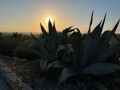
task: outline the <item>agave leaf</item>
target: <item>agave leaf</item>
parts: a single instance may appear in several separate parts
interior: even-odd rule
[[[47,39],[44,39],[40,40],[40,41],[37,46],[36,46],[39,52],[43,54],[41,55],[45,55],[44,56],[49,58],[49,59],[53,58],[51,56],[51,54],[48,47],[47,48],[45,42],[46,40]]]
[[[100,28],[97,29],[100,31],[95,30],[92,32],[92,36],[94,34],[94,36],[92,37],[97,38],[93,40],[95,40],[93,44],[93,49],[91,53],[91,57],[90,57],[92,61],[90,61],[91,63],[94,62],[95,59],[94,58],[97,51],[98,53],[98,46],[99,48],[101,34],[103,29],[106,17],[106,14],[105,14],[102,24]],[[99,33],[95,34],[94,33],[98,32]],[[94,52],[94,56],[93,54]],[[94,60],[93,61],[93,59],[94,59]]]
[[[99,41],[98,47],[98,51],[97,49],[95,56],[96,57],[100,54],[107,50],[107,48],[109,44],[110,38],[106,38],[109,36],[111,35],[109,34],[112,34],[110,30],[108,30],[104,32],[101,37]],[[105,40],[106,40],[106,41],[105,42]]]
[[[75,27],[74,29],[70,29],[69,32],[71,32],[75,30]]]
[[[77,49],[78,51],[79,53],[79,51],[82,47],[81,48],[82,40],[82,35],[79,29],[77,27],[76,29],[77,31],[75,37],[74,35],[73,45],[76,51]]]
[[[93,11],[91,17],[89,28],[88,33],[89,35],[91,32],[91,27],[93,20],[94,9]]]
[[[68,43],[70,44],[67,44],[66,50],[63,54],[61,62],[62,61],[64,63],[65,63],[69,64],[73,57],[72,58],[74,51],[74,50],[72,46],[72,44]]]
[[[100,31],[100,26],[101,22],[100,22],[93,31],[91,35],[90,33],[89,36],[87,36],[86,40],[85,38],[84,49],[82,55],[82,57],[79,63],[80,65],[79,64],[80,68],[84,68],[84,67],[88,62],[88,58],[90,57],[91,53],[93,50],[96,44],[95,44],[99,38],[100,37],[101,29]]]
[[[78,32],[73,32],[70,36],[70,37],[74,37],[77,33]]]
[[[57,44],[57,35],[55,27],[55,22],[53,27],[52,28],[52,24],[50,20],[49,19],[48,26],[49,30],[49,34],[45,34],[47,35],[43,38],[46,38],[46,41],[45,46],[46,50],[49,54],[51,57],[51,59],[55,59],[55,58],[54,55],[55,57],[55,52],[53,51],[57,48],[55,48]]]
[[[102,35],[100,39],[100,43],[103,43],[107,36],[108,35],[110,35],[108,34],[112,32],[110,30],[106,30]]]
[[[54,40],[56,43],[57,44],[58,44],[57,40],[58,40],[57,34],[58,36],[55,25],[55,21],[54,21],[52,29],[52,33],[54,33],[52,35]]]
[[[39,42],[37,38],[31,33],[31,35],[36,42],[38,43]]]
[[[87,67],[82,70],[82,74],[87,74],[88,76],[88,74],[92,75],[101,76],[109,74],[114,72],[115,71],[120,70],[120,66],[115,64],[109,63],[95,63],[97,64],[93,64]]]
[[[49,51],[48,53],[46,49],[44,49],[41,51],[43,54],[43,58],[48,59],[50,60],[48,61],[53,60],[49,53]]]
[[[60,60],[61,60],[66,50],[66,47],[64,45],[60,45],[57,50],[56,55],[57,59]]]
[[[77,40],[81,39],[79,40],[81,41],[82,34],[81,33],[79,29],[78,28],[74,28],[77,30]]]
[[[43,53],[38,51],[39,50],[34,49],[31,51],[40,57],[43,57]]]
[[[97,57],[96,60],[98,62],[102,61],[106,59],[111,55],[117,51],[118,50],[120,50],[120,45],[115,45],[117,46],[114,46],[110,48],[109,48]]]
[[[54,60],[53,50],[52,49],[50,44],[49,46],[50,43],[48,41],[47,39],[44,45],[44,52],[48,53],[46,54],[49,55],[51,60]],[[39,45],[40,47],[40,44]]]
[[[111,39],[113,36],[119,24],[119,21],[118,21],[111,32],[108,33],[104,41],[104,43],[108,44]]]
[[[109,44],[110,41],[114,34],[111,30],[110,32],[107,33],[103,43],[104,46],[105,44],[105,46]]]
[[[108,46],[111,39],[115,33],[114,31],[117,31],[114,29],[116,29],[115,27],[112,31],[108,30],[104,32],[100,39],[99,46],[98,47],[98,51],[96,53],[96,57],[97,57],[104,52],[108,51],[107,48],[108,50]],[[114,26],[117,27],[118,23]]]
[[[41,71],[45,73],[46,72],[46,68],[48,60],[45,60],[41,59],[40,62],[40,67]]]
[[[103,46],[104,44],[107,45],[108,45],[109,42],[113,36],[119,24],[119,21],[118,21],[111,32],[105,32],[104,36],[103,34],[104,38],[101,37],[101,39],[105,39],[100,41],[105,41],[103,42]]]
[[[60,85],[69,78],[77,74],[73,72],[75,71],[73,71],[69,68],[65,68],[62,72],[60,76],[58,84]]]
[[[37,46],[35,47],[37,48],[34,48],[33,52],[39,56],[41,57],[45,57],[45,55],[49,57],[49,54],[47,53],[45,47],[44,49],[45,39],[43,39],[39,41]],[[40,54],[41,54],[41,55],[40,56]]]
[[[51,35],[53,31],[52,28],[52,24],[49,18],[48,26],[49,30],[49,34]]]
[[[56,55],[59,51],[64,50],[66,49],[65,45],[60,45],[57,50]]]
[[[56,41],[58,45],[64,44],[62,42],[63,40],[62,33],[60,32],[55,33],[57,34],[57,41]]]
[[[97,25],[99,26],[95,28],[92,33],[92,38],[94,38],[93,41],[93,48],[94,46],[93,51],[93,52],[97,50],[96,49],[98,45],[100,37],[101,36],[102,30],[100,26],[101,22]]]
[[[106,17],[107,11],[106,13],[103,20],[101,27],[102,31],[103,29]]]
[[[67,54],[69,54],[73,52],[74,52],[74,50],[72,44],[68,44],[67,47]]]
[[[53,27],[53,32],[57,33],[55,32],[57,32],[56,29],[55,25],[55,21],[54,20]]]
[[[87,36],[87,34],[83,34],[82,39],[83,40],[85,40]]]
[[[57,68],[61,68],[60,62],[58,61],[52,61],[54,62],[50,62],[47,66],[46,68],[46,72],[52,67]]]
[[[120,42],[120,40],[116,35],[115,33],[114,35],[115,39]]]
[[[44,39],[45,38],[48,37],[48,34],[44,28],[40,22],[40,24],[41,30],[43,34]]]
[[[103,29],[106,17],[106,14],[105,14],[101,27],[99,30],[100,31],[94,30],[92,34],[98,32],[98,35],[93,34],[96,36],[96,43],[94,45],[94,49],[92,53],[96,52],[96,50],[98,47],[100,37]]]
[[[36,50],[34,50],[34,54],[35,52],[37,55],[42,54],[40,55],[41,57],[47,59],[45,58],[50,59],[51,59],[50,55],[49,54],[44,47],[42,50],[39,46],[38,46]],[[37,53],[38,53],[39,54],[37,54]]]
[[[65,35],[66,36],[69,31],[73,26],[71,26],[67,28],[62,31],[63,37]]]
[[[76,60],[77,61],[75,58],[75,52],[73,47],[72,44],[68,44],[67,46],[67,50],[66,55],[65,53],[62,59],[62,61],[68,64],[70,64],[70,62],[73,66],[73,67],[77,65],[77,64]]]
[[[42,50],[44,47],[46,39],[41,39],[43,40],[40,40],[39,44],[39,48]]]
[[[67,47],[63,45],[60,45],[58,49],[57,50],[56,56],[58,60],[59,60],[65,63],[69,63],[70,61],[70,57],[67,55],[70,55],[73,51],[74,53],[74,50],[71,44],[68,44]]]
[[[104,32],[100,39],[100,42],[98,47],[99,49],[97,53],[96,54],[98,55],[105,51],[106,51],[107,48],[111,39],[113,36],[114,35],[119,23],[119,20],[114,27],[112,31],[108,31],[110,30]],[[96,55],[96,57],[97,57],[97,56]]]
[[[94,29],[92,33],[92,36],[98,36],[95,34],[101,34],[102,31],[100,25],[101,27],[101,22],[103,21],[100,21],[100,22]]]
[[[120,20],[118,20],[118,21],[114,27],[112,31],[112,32],[116,33],[115,32],[119,24]]]

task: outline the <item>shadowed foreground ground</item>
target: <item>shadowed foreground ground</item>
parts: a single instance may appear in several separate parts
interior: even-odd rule
[[[10,90],[8,86],[4,80],[0,77],[0,90]]]

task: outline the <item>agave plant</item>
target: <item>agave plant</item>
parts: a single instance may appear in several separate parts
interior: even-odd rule
[[[64,50],[64,54],[66,51],[67,54],[65,54],[62,57],[60,61],[65,61],[62,63],[64,63],[64,66],[60,66],[65,68],[63,69],[59,79],[59,84],[60,84],[65,81],[69,78],[73,76],[79,77],[80,78],[76,81],[80,82],[81,78],[82,79],[88,80],[87,79],[85,76],[87,75],[102,76],[112,73],[117,70],[120,70],[120,66],[119,66],[115,64],[110,63],[106,63],[105,61],[110,55],[114,53],[118,50],[120,49],[120,44],[116,45],[112,47],[110,47],[109,43],[111,39],[115,33],[116,30],[118,26],[120,19],[114,27],[112,31],[110,30],[108,30],[102,33],[102,32],[106,17],[106,13],[102,23],[101,21],[95,28],[91,33],[91,28],[93,16],[93,12],[91,18],[91,19],[88,32],[86,37],[83,41],[82,35],[79,30],[78,28],[77,31],[77,32],[73,41],[73,44],[69,46],[69,44],[67,47],[65,46],[60,46],[58,47],[62,49],[58,49],[59,51],[58,53]],[[95,82],[96,83],[92,83],[92,84],[96,86],[97,84],[97,88],[101,90],[108,90],[104,86],[99,83]],[[69,58],[69,64],[68,61],[66,58]],[[89,80],[90,84],[91,82],[94,82]],[[68,49],[67,49],[68,47],[70,48]],[[67,62],[68,63],[65,63],[64,62]],[[99,88],[101,87],[102,85],[102,88]],[[98,87],[99,85],[100,87]],[[62,48],[63,47],[65,48]],[[62,60],[63,59],[65,60]]]
[[[64,32],[59,33],[56,31],[55,24],[55,22],[53,26],[49,20],[48,27],[49,25],[49,33],[47,32],[46,31],[42,25],[40,24],[44,39],[40,40],[41,41],[38,40],[32,35],[35,40],[36,40],[37,44],[36,51],[34,52],[43,58],[40,61],[40,66],[43,71],[47,72],[51,69],[49,68],[53,68],[57,71],[59,69],[61,70],[59,78],[59,85],[65,81],[69,78],[73,76],[77,78],[77,80],[75,81],[79,82],[84,79],[86,81],[90,83],[100,90],[107,90],[107,88],[102,85],[102,84],[95,81],[89,80],[91,79],[86,78],[86,76],[92,76],[90,75],[99,76],[103,76],[111,73],[117,70],[120,70],[120,66],[117,65],[112,63],[106,63],[105,61],[109,56],[115,52],[120,49],[120,45],[119,44],[112,47],[110,47],[109,43],[111,39],[115,34],[115,32],[118,26],[120,19],[114,27],[113,30],[106,30],[106,31],[102,33],[106,17],[106,13],[104,19],[97,25],[93,31],[91,31],[91,27],[93,19],[93,12],[91,18],[88,33],[83,35],[81,34],[79,28],[71,29],[71,27],[70,27],[64,30],[62,31]],[[73,32],[68,38],[68,32],[74,31],[77,30],[77,32]]]
[[[42,58],[41,60],[40,58],[40,67],[43,72],[47,72],[46,68],[47,68],[48,63],[50,63],[57,60],[56,55],[57,47],[62,44],[66,44],[70,42],[67,34],[72,31],[73,31],[72,26],[65,29],[61,32],[57,32],[55,25],[55,21],[53,25],[52,24],[50,20],[49,19],[48,26],[49,32],[47,32],[44,28],[41,23],[40,23],[42,34],[41,33],[42,39],[39,40],[31,33],[32,36],[36,42],[36,48],[35,46],[33,52]]]

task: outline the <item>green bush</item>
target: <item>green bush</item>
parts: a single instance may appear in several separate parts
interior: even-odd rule
[[[25,41],[20,43],[20,45],[14,49],[14,55],[20,58],[23,58],[31,60],[33,59],[37,59],[39,57],[37,55],[33,53],[32,49],[34,46],[34,42],[32,41],[26,41],[28,40]]]
[[[19,46],[20,42],[24,41],[23,40],[19,38],[15,38],[11,36],[2,36],[0,39],[0,53],[4,54],[5,55],[12,56],[14,53],[13,49],[14,49]]]
[[[32,59],[36,59],[39,57],[37,55],[32,52],[32,49],[34,45],[34,42],[30,39],[32,38],[28,38],[30,37],[26,35],[23,36],[22,34],[14,33],[11,35],[4,35],[0,34],[0,53],[1,53],[8,56],[16,56],[17,57],[31,60]]]

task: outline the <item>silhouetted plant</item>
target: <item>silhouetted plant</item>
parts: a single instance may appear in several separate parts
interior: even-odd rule
[[[0,31],[0,36],[2,36],[3,35]]]
[[[14,34],[14,31],[12,36],[16,38],[22,38],[22,33],[18,34],[16,31]]]
[[[67,28],[64,30],[62,31],[64,32],[58,32],[60,33],[57,32],[55,26],[55,22],[53,26],[52,27],[52,23],[49,21],[48,25],[49,29],[49,32],[46,32],[46,31],[42,25],[40,24],[42,32],[42,35],[40,35],[44,38],[43,39],[39,41],[39,40],[34,37],[32,33],[31,34],[32,36],[35,40],[37,44],[35,45],[38,45],[34,48],[36,48],[34,51],[36,54],[45,59],[50,59],[48,60],[52,61],[56,60],[56,56],[55,58],[57,48],[59,45],[70,42],[66,40],[68,40],[67,33],[71,31],[71,28],[70,30],[71,27]]]
[[[115,32],[118,26],[120,19],[114,27],[112,31],[110,30],[108,30],[102,33],[106,17],[106,14],[102,23],[101,21],[95,28],[91,33],[91,27],[93,19],[93,12],[91,18],[88,33],[84,35],[81,34],[79,29],[78,28],[71,30],[73,29],[68,28],[65,30],[60,34],[63,37],[58,37],[58,33],[56,33],[56,30],[54,26],[52,28],[52,25],[50,21],[49,22],[49,33],[46,32],[42,25],[41,24],[41,29],[43,33],[44,36],[42,40],[38,41],[32,34],[33,37],[36,41],[38,46],[36,48],[36,54],[37,54],[44,57],[40,61],[40,66],[42,71],[45,72],[50,72],[56,75],[58,75],[59,79],[59,85],[64,82],[69,78],[71,77],[75,77],[75,81],[80,85],[84,82],[85,82],[90,85],[90,84],[96,87],[97,89],[102,90],[107,90],[107,88],[102,84],[91,79],[91,76],[102,76],[107,75],[114,72],[115,71],[120,70],[120,66],[112,63],[106,63],[105,61],[107,58],[118,50],[120,49],[120,44],[110,47],[109,43]],[[75,32],[68,37],[68,32],[74,31],[77,30],[77,32]],[[58,42],[62,42],[65,40],[70,40],[66,43],[60,43]],[[59,75],[54,73],[56,72],[55,71],[58,71]],[[61,41],[57,42],[59,38],[60,40]],[[51,70],[56,70],[54,71]],[[60,78],[59,76],[60,74]]]

